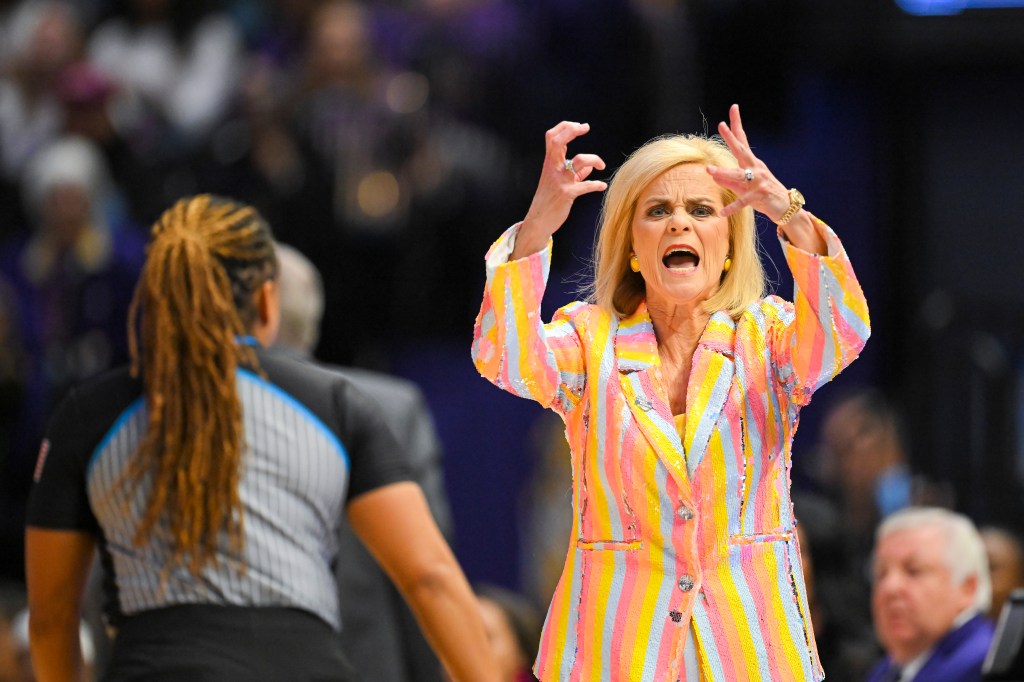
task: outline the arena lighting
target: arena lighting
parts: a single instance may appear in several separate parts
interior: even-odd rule
[[[1024,8],[1024,0],[895,0],[897,5],[906,13],[914,15],[954,15],[970,9],[1020,8]]]

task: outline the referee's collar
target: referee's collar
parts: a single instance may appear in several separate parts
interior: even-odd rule
[[[254,335],[236,335],[235,340],[236,344],[241,347],[250,347],[258,354],[265,350],[264,346],[261,343]],[[263,377],[261,369],[261,361],[259,357],[253,358],[246,358],[244,355],[240,360],[240,367],[256,373]]]

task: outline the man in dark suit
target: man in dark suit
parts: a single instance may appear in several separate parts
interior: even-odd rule
[[[976,682],[981,680],[982,666],[993,636],[993,625],[985,615],[991,599],[991,585],[983,542],[973,523],[964,516],[942,508],[910,507],[889,516],[879,525],[875,550],[872,613],[877,634],[887,655],[872,671],[868,682]]]
[[[335,569],[341,597],[342,643],[348,659],[367,682],[422,682],[443,680],[441,666],[425,641],[413,616],[397,591],[347,525],[343,523],[339,537],[339,560]],[[417,481],[423,489],[432,513],[443,533],[450,539],[451,518],[444,486],[440,445],[429,410],[419,388],[411,382],[396,377],[354,368],[332,367],[380,404],[382,414],[399,442]],[[318,340],[324,298],[320,276],[311,262],[297,250],[284,244],[278,244],[281,327],[274,347],[310,358]]]

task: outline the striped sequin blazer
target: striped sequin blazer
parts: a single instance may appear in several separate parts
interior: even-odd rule
[[[819,680],[823,678],[810,621],[789,490],[791,444],[800,411],[814,392],[856,357],[870,334],[866,300],[838,238],[825,225],[829,255],[819,257],[782,242],[795,282],[795,303],[771,295],[750,306],[735,320],[723,311],[712,315],[695,351],[686,396],[686,427],[680,440],[667,399],[653,326],[645,305],[623,320],[593,305],[576,302],[561,308],[548,325],[540,320],[540,305],[550,265],[551,249],[508,263],[514,226],[488,252],[487,286],[474,331],[473,358],[480,373],[499,387],[555,410],[564,420],[572,457],[574,519],[566,562],[546,617],[535,669],[540,680],[676,681],[685,678],[681,655],[691,626],[703,680]]]

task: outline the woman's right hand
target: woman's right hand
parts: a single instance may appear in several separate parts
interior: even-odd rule
[[[520,227],[511,259],[515,260],[540,251],[545,248],[551,235],[560,228],[567,218],[573,201],[581,195],[607,189],[607,182],[587,179],[594,169],[603,170],[606,164],[599,156],[592,154],[578,154],[569,158],[567,150],[568,143],[589,131],[589,124],[563,121],[545,133],[546,149],[545,159],[537,189],[526,217]],[[567,164],[567,160],[571,160],[571,170]]]

